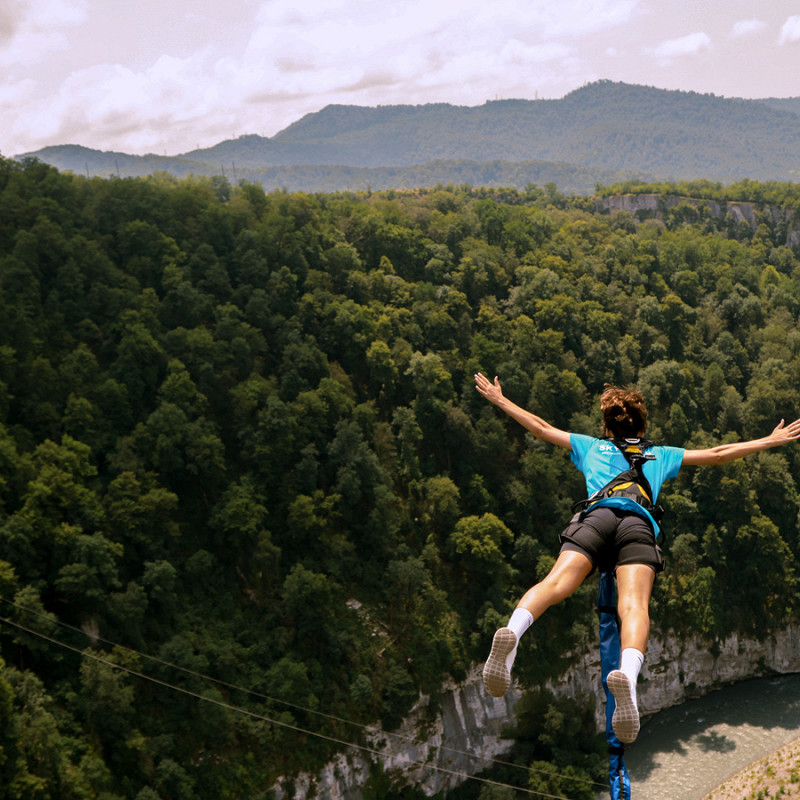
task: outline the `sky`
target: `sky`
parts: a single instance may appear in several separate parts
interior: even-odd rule
[[[558,99],[587,83],[602,79],[730,97],[800,97],[800,0],[249,0],[0,0],[0,154],[9,157],[56,144],[77,144],[101,150],[140,154],[176,155],[246,134],[272,136],[303,116],[335,103],[368,106],[441,102],[475,107],[495,98]]]

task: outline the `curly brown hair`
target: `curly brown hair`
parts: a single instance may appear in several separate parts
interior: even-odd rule
[[[607,384],[599,400],[605,428],[613,437],[628,438],[640,436],[645,432],[647,424],[647,411],[644,398],[638,390],[631,388],[614,386]]]

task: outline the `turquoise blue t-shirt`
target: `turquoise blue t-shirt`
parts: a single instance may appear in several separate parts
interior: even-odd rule
[[[585,477],[587,493],[589,497],[622,472],[630,468],[627,460],[618,447],[609,441],[580,434],[570,433],[570,456],[572,461]],[[662,484],[667,480],[676,476],[680,469],[684,452],[683,448],[663,446],[648,447],[645,452],[655,455],[655,459],[645,461],[641,470],[649,482],[654,495],[651,502],[655,505]],[[608,506],[631,511],[644,517],[650,521],[656,536],[660,533],[659,526],[647,510],[630,498],[622,497],[618,498],[610,497],[599,501],[595,507]]]

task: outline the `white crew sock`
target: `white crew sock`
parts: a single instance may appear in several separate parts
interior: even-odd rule
[[[527,610],[523,608],[516,608],[512,614],[506,626],[515,633],[518,641],[531,625],[534,620],[533,615]]]
[[[637,705],[636,690],[637,681],[644,659],[644,654],[636,648],[626,648],[621,651],[620,665],[619,669],[628,677],[630,684],[633,702]]]

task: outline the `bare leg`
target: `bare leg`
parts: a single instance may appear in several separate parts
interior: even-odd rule
[[[546,609],[569,596],[578,588],[591,571],[592,563],[588,557],[575,551],[564,551],[559,556],[554,566],[544,580],[527,591],[518,604],[518,608],[523,608],[530,612],[534,619],[538,618]],[[483,682],[489,694],[495,697],[503,697],[510,684],[510,672],[516,652],[518,640],[515,632],[506,626],[495,632],[491,653],[484,666],[483,673]]]
[[[655,577],[655,571],[647,565],[624,565],[618,567],[616,572],[618,591],[618,611],[621,623],[621,648],[624,654],[621,668],[610,672],[607,679],[608,687],[614,696],[616,705],[612,720],[613,729],[621,742],[626,743],[634,741],[639,731],[640,724],[636,692],[636,679],[643,655],[646,651],[649,634],[649,602]]]
[[[563,551],[559,555],[554,566],[545,578],[526,592],[521,599],[517,606],[527,609],[536,619],[544,613],[547,609],[568,597],[576,591],[592,570],[591,560],[584,554],[574,551]]]
[[[646,652],[650,626],[649,613],[649,603],[655,578],[655,571],[648,565],[620,565],[616,571],[618,591],[618,612],[621,623],[621,649],[634,648],[644,653]]]

